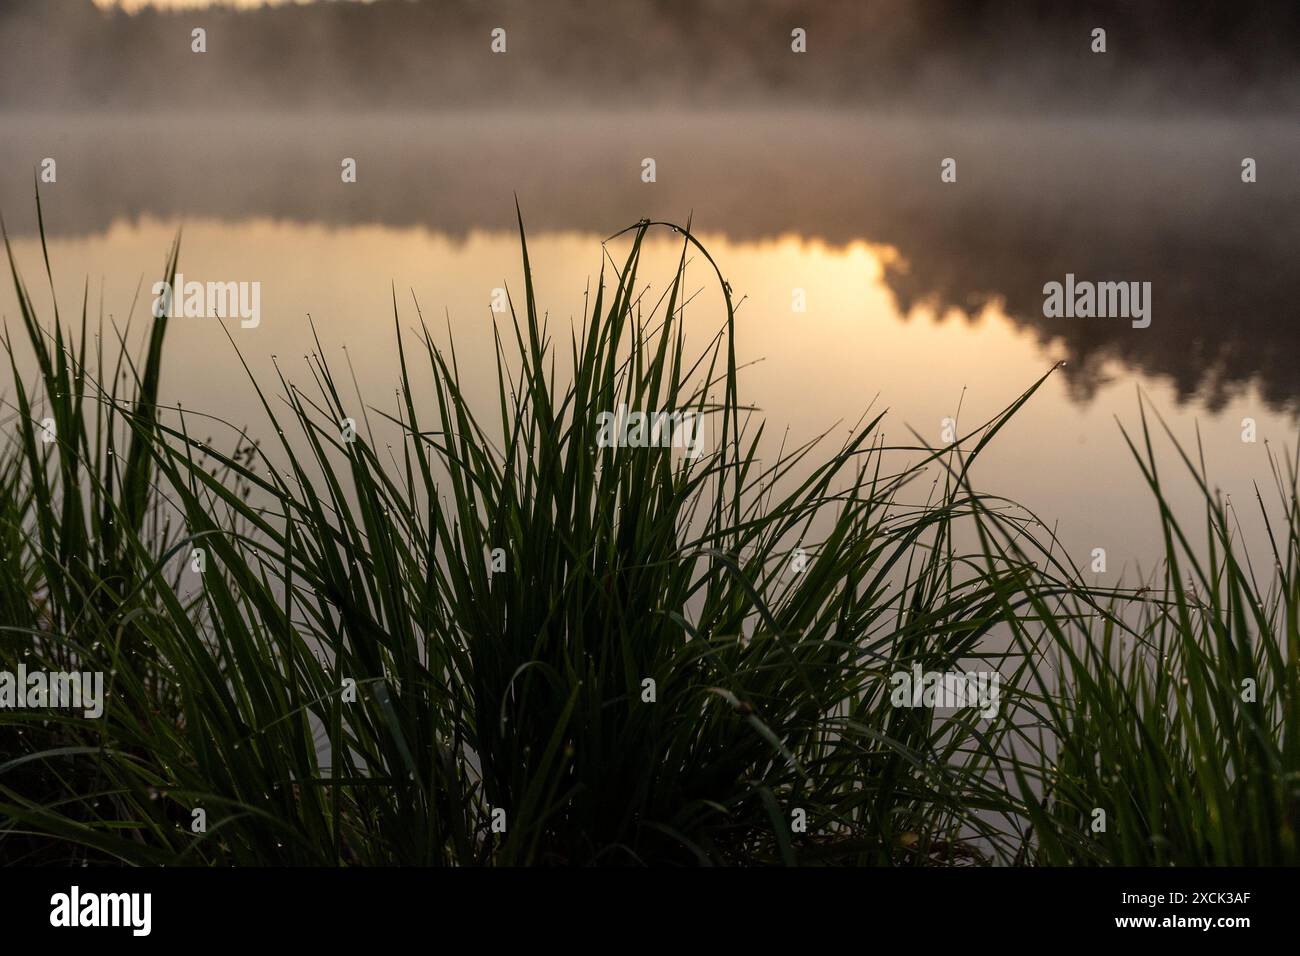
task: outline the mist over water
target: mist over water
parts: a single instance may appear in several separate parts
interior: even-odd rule
[[[192,10],[98,8],[86,0],[7,0],[0,8],[0,107],[11,109],[302,109],[419,110],[563,106],[688,109],[703,106],[849,107],[953,115],[1007,111],[1113,114],[1121,110],[1178,115],[1205,112],[1293,115],[1299,102],[1300,13],[1294,3],[1182,3],[1175,0],[1005,3],[1000,0],[832,0],[756,0],[739,5],[727,0],[468,0],[295,3],[247,10],[220,7]],[[1090,51],[1090,30],[1106,28],[1111,39],[1103,58]],[[191,54],[190,34],[196,26],[209,32],[208,54]],[[488,36],[496,27],[506,30],[506,56],[492,54]],[[790,56],[791,31],[806,30],[807,55]]]

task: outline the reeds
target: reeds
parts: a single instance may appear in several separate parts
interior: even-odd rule
[[[138,363],[119,329],[37,317],[13,267],[26,343],[36,354],[39,382],[25,385],[7,333],[13,380],[0,479],[0,669],[103,670],[110,688],[103,719],[55,710],[0,710],[0,857],[6,861],[153,864],[843,864],[1296,862],[1298,522],[1295,467],[1278,476],[1283,511],[1271,513],[1272,560],[1250,567],[1229,532],[1230,513],[1206,491],[1208,556],[1198,556],[1163,498],[1145,415],[1136,457],[1161,513],[1169,562],[1159,587],[1126,592],[1089,589],[1027,515],[971,488],[967,469],[1042,379],[995,418],[946,449],[886,447],[875,416],[862,420],[837,449],[823,440],[767,458],[763,426],[740,400],[730,291],[717,275],[726,311],[705,349],[690,351],[684,329],[686,260],[713,261],[687,228],[677,271],[652,305],[639,275],[644,237],[667,224],[641,222],[627,232],[623,264],[602,270],[581,325],[558,339],[535,298],[522,220],[523,292],[496,331],[497,405],[470,407],[452,344],[439,345],[422,318],[406,332],[396,300],[392,316],[402,388],[388,411],[346,397],[316,341],[310,394],[281,375],[272,393],[248,375],[278,448],[238,439],[227,452],[205,437],[194,412],[157,406],[167,319],[153,319]],[[917,666],[926,671],[998,670],[1003,682],[997,713],[894,705],[889,677]],[[621,406],[694,415],[709,438],[698,458],[668,447],[602,447],[596,422]],[[373,422],[398,434],[393,448],[374,438]]]

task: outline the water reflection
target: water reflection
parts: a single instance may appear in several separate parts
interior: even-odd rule
[[[1253,382],[1271,407],[1295,410],[1300,385],[1289,315],[1300,294],[1300,272],[1292,265],[1300,234],[1300,134],[1293,124],[1263,121],[1107,122],[1099,120],[942,122],[837,113],[613,114],[594,112],[516,115],[498,112],[480,115],[115,117],[8,118],[0,144],[0,203],[12,233],[32,234],[31,170],[45,155],[58,158],[59,180],[44,192],[51,235],[100,235],[118,220],[208,218],[231,222],[256,218],[331,225],[421,226],[452,237],[513,228],[512,194],[518,194],[533,233],[606,233],[645,216],[685,221],[738,242],[793,235],[841,246],[860,240],[897,249],[883,276],[903,318],[919,308],[970,321],[992,306],[1035,336],[1046,354],[1061,352],[1073,399],[1086,402],[1109,378],[1116,364],[1170,381],[1178,401],[1198,398],[1215,411]],[[1088,279],[1150,281],[1155,295],[1152,327],[1141,331],[1115,320],[1043,318],[1042,285],[1070,273]],[[358,183],[344,186],[338,172],[344,156],[357,159]],[[1242,156],[1256,159],[1260,181],[1244,185],[1239,176]],[[939,161],[957,159],[957,183],[940,183]],[[657,182],[639,179],[644,157],[656,158]]]
[[[414,323],[413,295],[436,328],[454,333],[470,400],[491,408],[495,386],[489,301],[493,288],[521,283],[513,192],[525,211],[539,296],[558,328],[583,314],[584,290],[600,266],[601,238],[643,216],[693,221],[743,301],[736,335],[744,397],[762,409],[774,440],[804,441],[840,420],[852,423],[873,400],[890,409],[885,439],[911,445],[910,425],[936,443],[946,416],[972,426],[993,416],[1057,359],[1068,364],[1015,418],[976,468],[974,480],[1045,515],[1081,562],[1097,545],[1109,548],[1112,579],[1159,556],[1156,523],[1114,419],[1135,420],[1134,385],[1144,387],[1184,441],[1202,440],[1214,481],[1239,502],[1252,500],[1253,481],[1269,474],[1266,448],[1294,447],[1300,379],[1290,322],[1297,293],[1297,132],[1281,123],[942,123],[837,114],[568,114],[542,116],[119,118],[6,120],[0,140],[0,202],[33,296],[46,302],[28,171],[46,156],[58,157],[58,182],[41,187],[63,313],[76,313],[88,277],[92,310],[123,320],[139,283],[153,282],[176,229],[184,222],[183,271],[194,280],[262,281],[262,323],[235,336],[256,375],[271,382],[273,354],[293,381],[305,382],[310,312],[333,362],[351,361],[368,404],[389,411],[396,375],[390,282],[396,285],[404,328]],[[210,323],[186,321],[171,327],[162,397],[257,430],[263,416],[223,333]],[[1120,319],[1043,319],[1041,286],[1066,275],[1153,283],[1153,324],[1139,331]],[[701,347],[717,327],[718,303],[706,290],[687,315]],[[669,237],[648,249],[647,282],[668,277],[680,249]],[[1173,480],[1168,491],[1175,507],[1198,508],[1196,488]],[[1240,183],[1241,154],[1257,159],[1260,182]],[[341,158],[358,160],[358,183],[340,183]],[[1257,419],[1260,443],[1242,443],[1240,421]],[[939,162],[956,158],[958,182],[940,183]],[[657,159],[657,183],[640,182],[641,159]],[[15,317],[8,283],[0,287],[0,314]],[[1259,543],[1259,522],[1243,513],[1244,535]],[[807,313],[791,310],[794,288],[806,291]]]

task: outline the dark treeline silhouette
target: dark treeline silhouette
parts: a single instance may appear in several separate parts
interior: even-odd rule
[[[808,103],[957,111],[977,108],[1268,111],[1296,108],[1300,53],[1300,4],[1178,0],[1018,0],[746,0],[558,0],[464,0],[327,2],[239,11],[218,8],[180,12],[100,10],[88,0],[4,0],[0,5],[0,110],[220,108],[448,109],[497,105]],[[507,55],[490,53],[490,30],[507,29]],[[806,29],[808,54],[791,53],[791,29]],[[1107,53],[1090,52],[1092,28],[1107,29]],[[207,30],[207,53],[191,53],[190,30]]]
[[[58,186],[43,186],[47,232],[56,237],[101,233],[116,221],[140,219],[237,222],[258,218],[333,225],[417,226],[458,238],[478,229],[512,231],[517,193],[532,236],[574,230],[603,236],[644,216],[681,222],[693,215],[696,228],[742,242],[792,235],[841,245],[858,239],[893,246],[902,258],[884,277],[904,314],[923,304],[957,321],[999,301],[1013,321],[1063,348],[1070,361],[1063,371],[1080,401],[1092,394],[1114,360],[1172,380],[1182,398],[1201,394],[1213,408],[1254,379],[1270,404],[1295,406],[1300,390],[1293,323],[1300,282],[1293,258],[1300,245],[1300,130],[1288,122],[1122,122],[1025,123],[1018,118],[928,121],[805,113],[608,115],[577,112],[530,115],[493,113],[452,117],[249,117],[230,127],[184,116],[82,118],[70,126],[56,118],[13,122],[0,140],[0,201],[11,235],[34,236],[33,174],[42,156],[58,156]],[[1133,329],[1125,319],[1044,318],[1042,286],[1069,273],[1086,280],[1151,281],[1154,319],[1149,329]],[[940,183],[939,156],[959,156],[959,182]],[[1246,149],[1259,165],[1259,182],[1242,183],[1239,164]],[[641,183],[640,158],[651,153],[658,158],[658,183]],[[358,160],[358,182],[340,185],[340,156]]]

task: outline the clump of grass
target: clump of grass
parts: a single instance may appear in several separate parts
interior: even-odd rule
[[[1035,851],[1043,862],[1136,865],[1293,865],[1300,860],[1296,837],[1300,819],[1300,716],[1297,662],[1300,658],[1300,524],[1296,463],[1272,460],[1276,497],[1270,505],[1256,487],[1256,500],[1270,549],[1261,562],[1244,551],[1236,512],[1210,487],[1202,455],[1195,462],[1161,420],[1179,460],[1198,485],[1206,505],[1202,546],[1183,529],[1166,498],[1145,405],[1138,436],[1125,433],[1143,478],[1158,506],[1165,553],[1161,579],[1122,600],[1136,605],[1137,615],[1056,615],[1060,688],[1048,696],[1056,757],[1045,769],[1046,806],[1035,813],[1040,835]]]
[[[157,407],[166,319],[153,319],[143,360],[131,362],[121,333],[116,367],[105,375],[102,331],[88,352],[85,307],[75,344],[58,316],[44,328],[12,270],[40,385],[25,387],[10,343],[17,439],[1,454],[0,665],[111,671],[111,693],[103,720],[0,710],[0,804],[0,842],[8,859],[137,863],[506,864],[1127,862],[1158,823],[1182,852],[1204,844],[1226,862],[1249,831],[1223,815],[1178,830],[1150,817],[1119,813],[1125,834],[1092,839],[1080,819],[1106,789],[1087,768],[1111,754],[1135,804],[1150,807],[1148,754],[1127,742],[1162,692],[1095,643],[1074,650],[1093,626],[1198,646],[1220,630],[1175,591],[1173,608],[1133,628],[1109,596],[1088,592],[1022,519],[969,486],[968,467],[1043,380],[953,448],[914,448],[900,468],[869,417],[836,449],[819,442],[763,459],[763,426],[740,399],[730,289],[687,227],[677,268],[653,305],[641,285],[641,253],[650,221],[626,231],[627,258],[600,276],[582,323],[558,343],[536,300],[521,218],[522,292],[496,333],[497,405],[474,409],[464,392],[453,344],[439,346],[421,317],[408,335],[394,300],[395,345],[401,376],[397,407],[386,411],[344,396],[317,340],[309,395],[280,374],[276,395],[248,376],[280,447],[267,450],[237,434],[236,452],[196,438],[194,412]],[[1230,667],[1182,652],[1206,688],[1237,677],[1249,633],[1273,702],[1232,729],[1202,719],[1193,696],[1183,728],[1155,742],[1173,763],[1233,743],[1233,770],[1254,774],[1254,833],[1265,839],[1284,803],[1284,759],[1295,746],[1245,745],[1294,718],[1295,575],[1288,557],[1289,644],[1277,615],[1245,609],[1246,592],[1223,592],[1238,652]],[[916,665],[925,670],[998,669],[1005,683],[997,716],[891,705],[888,676]],[[695,414],[716,440],[696,459],[662,448],[602,448],[596,422],[619,407]],[[705,349],[690,350],[684,328],[688,257],[709,264],[726,311]],[[1042,678],[1049,653],[1068,661],[1060,687]],[[399,435],[398,449],[383,448],[370,427],[370,416]],[[44,407],[58,424],[56,442],[37,438]],[[185,574],[196,548],[207,562],[202,575]],[[959,551],[962,527],[980,546]],[[1295,504],[1286,517],[1294,556]],[[430,382],[432,407],[415,398]]]

